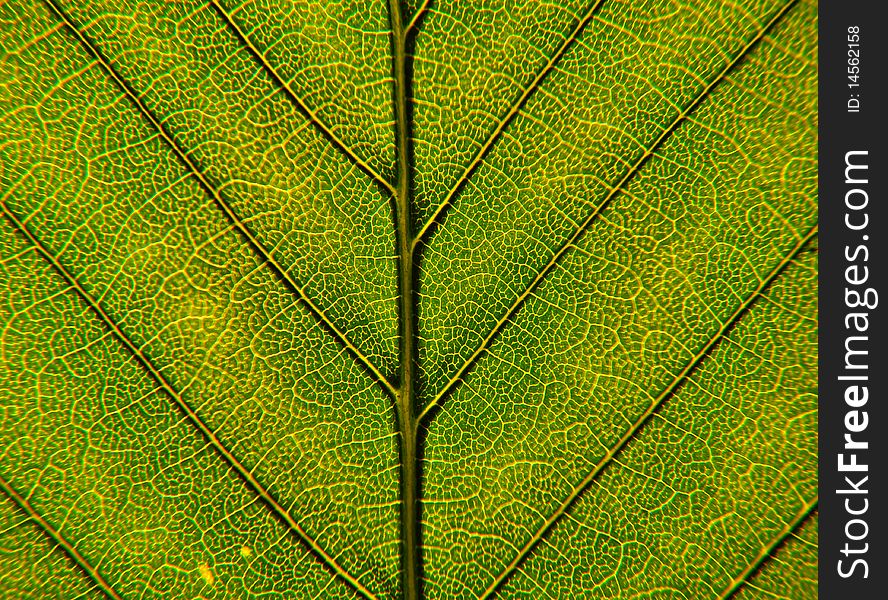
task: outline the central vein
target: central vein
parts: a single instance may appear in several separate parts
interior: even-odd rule
[[[420,560],[418,506],[418,478],[417,429],[414,403],[415,362],[414,268],[412,220],[410,201],[411,173],[409,150],[408,97],[409,80],[406,46],[408,33],[404,25],[399,0],[389,0],[389,10],[391,23],[397,153],[396,207],[397,245],[399,260],[399,287],[400,383],[396,399],[397,417],[400,436],[401,491],[402,590],[405,600],[418,600],[420,592]]]

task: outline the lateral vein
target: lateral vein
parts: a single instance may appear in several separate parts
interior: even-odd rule
[[[814,225],[793,247],[789,252],[759,284],[755,290],[743,301],[684,367],[650,404],[646,410],[642,413],[571,492],[525,544],[514,558],[480,595],[477,600],[485,600],[491,597],[503,582],[509,577],[540,541],[543,537],[567,511],[603,470],[636,435],[641,428],[661,405],[674,395],[681,385],[705,358],[711,350],[762,295],[769,286],[802,251],[809,241],[817,235],[818,226]]]
[[[404,29],[404,36],[405,38],[410,35],[412,29],[416,27],[423,16],[428,10],[431,0],[424,0],[421,6],[417,8],[410,21]]]
[[[673,121],[651,144],[611,189],[605,197],[585,219],[569,238],[564,242],[494,325],[490,332],[476,349],[449,380],[441,390],[419,415],[420,421],[434,409],[462,379],[468,371],[518,309],[554,268],[563,255],[573,246],[628,181],[634,176],[653,154],[705,98],[714,87],[724,79],[727,75],[767,33],[798,0],[789,0],[738,53],[701,91],[676,117]]]
[[[27,499],[20,495],[4,477],[0,474],[0,487],[9,498],[33,521],[76,563],[78,567],[90,577],[106,595],[114,600],[123,600],[120,596],[91,563],[62,534],[37,512]]]
[[[303,287],[297,283],[289,273],[259,241],[185,151],[178,144],[130,86],[124,80],[79,29],[75,22],[57,5],[56,0],[44,0],[53,12],[59,17],[78,39],[84,47],[96,60],[135,105],[181,162],[186,166],[204,190],[214,201],[249,244],[273,270],[299,297],[309,309],[310,313],[325,327],[331,332],[338,343],[346,348],[374,377],[377,381],[394,399],[398,392],[388,379],[367,356],[363,353],[308,295]]]
[[[604,0],[596,0],[579,20],[574,28],[551,57],[501,119],[491,134],[478,151],[472,160],[431,216],[422,227],[416,236],[413,245],[414,250],[438,218],[452,203],[461,187],[470,177],[508,125],[520,111],[529,97],[538,89],[544,79],[554,68],[561,58],[575,41],[599,8]]]
[[[200,432],[220,455],[241,477],[248,485],[266,504],[313,552],[324,563],[368,600],[376,600],[376,596],[364,587],[354,576],[349,573],[306,532],[292,516],[238,459],[224,446],[215,433],[191,407],[136,344],[128,337],[98,302],[40,241],[17,216],[10,211],[4,201],[0,201],[0,210],[14,228],[20,232],[33,246],[38,253],[45,258],[103,322],[117,339],[126,347],[155,381],[167,394],[186,417]]]
[[[229,13],[225,9],[218,0],[208,0],[221,17],[267,73],[309,119],[333,144],[364,171],[387,190],[392,196],[396,196],[396,189],[383,176],[365,161],[340,138],[305,102],[292,88],[268,61]]]
[[[818,506],[818,497],[816,494],[813,500],[804,504],[800,510],[769,543],[762,547],[760,551],[756,556],[728,585],[722,593],[718,596],[717,600],[726,600],[734,595],[766,561],[772,557],[774,552],[786,539],[800,528]]]

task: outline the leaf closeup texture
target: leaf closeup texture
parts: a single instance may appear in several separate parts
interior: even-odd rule
[[[812,0],[475,2],[260,0],[5,0],[0,5],[0,592],[3,598],[402,598],[811,599],[817,595],[817,6]]]

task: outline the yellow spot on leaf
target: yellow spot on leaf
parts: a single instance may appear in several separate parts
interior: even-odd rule
[[[253,554],[252,549],[246,546],[242,546],[240,550],[240,553],[242,557],[246,558],[250,558]]]
[[[199,571],[202,577],[208,585],[213,586],[215,578],[212,571],[207,564],[199,564]]]

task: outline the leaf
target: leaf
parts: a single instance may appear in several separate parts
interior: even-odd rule
[[[638,598],[812,598],[816,593],[816,234],[816,4],[807,0],[516,3],[378,2],[11,0],[0,5],[0,437],[0,592],[11,598]]]
[[[814,597],[817,593],[817,532],[818,516],[815,512],[788,540],[785,546],[778,551],[767,565],[749,581],[748,587],[742,589],[737,597],[741,599],[758,597],[781,598],[789,599],[794,598]]]

